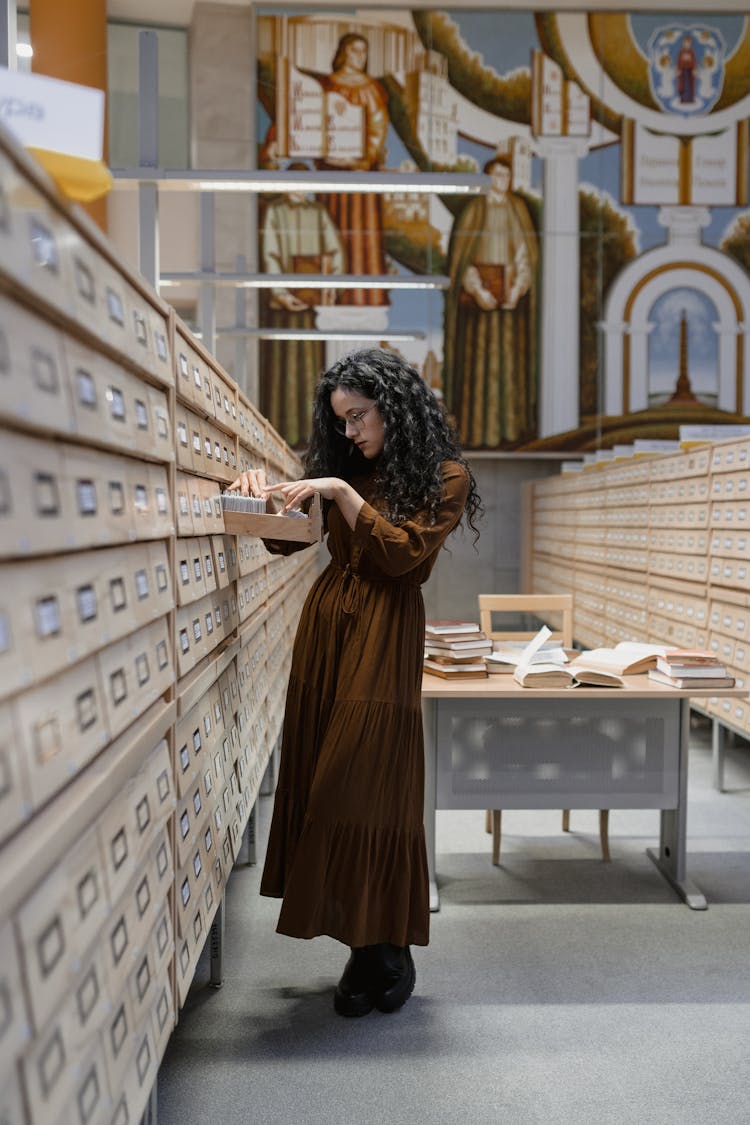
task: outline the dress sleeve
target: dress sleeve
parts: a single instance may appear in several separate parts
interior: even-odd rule
[[[430,524],[418,517],[397,526],[389,522],[369,504],[365,502],[359,512],[354,530],[353,545],[364,553],[380,571],[392,577],[397,577],[415,568],[437,551],[459,522],[464,509],[469,489],[469,479],[464,469],[456,463],[446,463],[443,468],[444,482],[443,498],[436,514],[435,522]]]
[[[309,543],[284,540],[263,539],[264,546],[271,554],[287,556],[291,555],[300,551],[308,549],[312,546],[319,546],[318,542]],[[322,539],[327,534],[328,526],[328,510],[330,506],[330,501],[323,500],[322,509],[323,524],[322,525]]]
[[[300,551],[307,549],[316,544],[303,542],[263,539],[264,545],[270,554],[288,556]]]

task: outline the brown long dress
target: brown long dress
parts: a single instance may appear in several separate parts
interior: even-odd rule
[[[334,504],[328,515],[330,563],[311,588],[304,605],[294,646],[283,731],[280,770],[261,894],[283,898],[277,932],[300,938],[328,935],[352,947],[385,942],[424,945],[429,941],[429,891],[423,825],[424,764],[420,698],[425,611],[420,586],[428,578],[443,542],[460,520],[468,492],[468,476],[460,464],[444,462],[444,497],[433,525],[418,517],[397,527],[383,517],[370,479],[351,482],[365,500],[352,531]]]

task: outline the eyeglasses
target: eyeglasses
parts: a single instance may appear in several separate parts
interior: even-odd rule
[[[333,424],[335,431],[344,436],[349,426],[356,432],[360,432],[363,427],[363,420],[365,416],[374,407],[368,407],[363,410],[350,413],[346,418],[335,418]]]

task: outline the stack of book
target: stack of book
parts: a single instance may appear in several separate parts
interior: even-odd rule
[[[446,678],[483,678],[487,676],[486,656],[492,651],[492,645],[477,623],[451,619],[427,621],[425,631],[424,670],[430,674]]]
[[[649,669],[648,676],[655,681],[681,689],[720,689],[733,687],[735,682],[733,677],[727,673],[727,669],[712,653],[700,650],[683,650],[671,649],[656,658],[656,667]]]

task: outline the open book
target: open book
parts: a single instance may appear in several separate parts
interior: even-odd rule
[[[527,641],[493,641],[493,650],[487,657],[488,671],[492,673],[512,673],[519,663],[527,646]],[[564,649],[555,642],[546,642],[531,657],[531,663],[546,663],[563,666],[570,659]]]
[[[581,667],[622,675],[638,674],[656,667],[657,658],[662,657],[670,650],[670,646],[635,642],[620,642],[613,648],[599,648],[583,651],[575,663]]]
[[[547,688],[586,686],[609,687],[624,687],[623,678],[613,673],[598,670],[571,663],[567,666],[541,663],[535,663],[514,669],[513,678],[524,687]]]
[[[544,625],[525,648],[513,673],[513,679],[523,687],[550,688],[577,686],[623,687],[623,681],[620,676],[608,670],[602,670],[590,666],[581,658],[566,665],[535,661],[535,657],[551,634],[549,628]]]
[[[277,56],[276,101],[277,150],[280,156],[315,158],[335,157],[348,160],[360,160],[365,156],[366,140],[365,108],[332,91],[328,92],[314,76],[299,69],[285,56]]]

